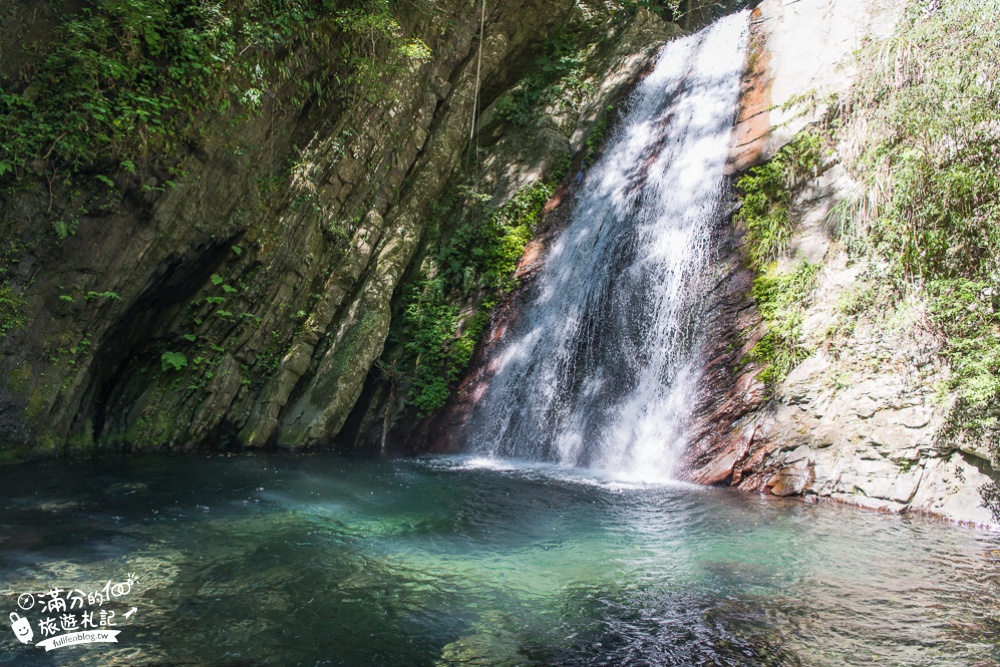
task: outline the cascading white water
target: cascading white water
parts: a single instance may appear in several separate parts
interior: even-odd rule
[[[469,448],[474,453],[598,468],[632,478],[652,480],[667,478],[681,449],[700,374],[698,325],[706,292],[703,278],[710,257],[712,233],[720,219],[720,199],[747,38],[747,15],[745,11],[723,19],[699,33],[668,43],[660,52],[655,67],[630,96],[625,113],[602,158],[586,173],[570,223],[553,246],[528,304],[492,362],[497,371],[471,416]]]

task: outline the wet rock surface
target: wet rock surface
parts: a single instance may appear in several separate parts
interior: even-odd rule
[[[47,210],[56,216],[73,206],[69,198],[37,189],[7,195],[0,221],[24,249],[12,276],[32,316],[25,328],[5,338],[0,359],[0,445],[15,457],[30,458],[111,448],[128,450],[282,446],[297,448],[331,443],[357,400],[370,367],[382,352],[392,312],[392,301],[424,235],[427,211],[459,168],[478,82],[498,96],[552,28],[568,17],[574,4],[563,0],[525,0],[488,14],[481,63],[476,46],[480,18],[461,3],[438,3],[435,23],[421,34],[433,56],[384,77],[385,93],[349,106],[296,101],[292,85],[272,91],[260,114],[241,124],[236,137],[226,118],[204,120],[217,130],[187,157],[188,173],[162,189],[126,199],[109,215],[80,217],[74,235],[60,243],[51,238]],[[304,57],[297,78],[327,66]]]
[[[939,396],[938,388],[949,372],[936,357],[941,342],[929,327],[924,304],[916,300],[904,305],[890,322],[851,321],[840,306],[862,287],[862,267],[852,264],[844,247],[836,241],[830,222],[832,209],[854,187],[833,155],[827,159],[828,168],[807,186],[791,207],[796,229],[785,264],[804,259],[821,265],[818,285],[802,316],[806,345],[813,351],[771,392],[755,379],[760,368],[738,365],[762,333],[759,316],[748,293],[751,276],[741,273],[738,241],[723,247],[732,271],[719,283],[703,402],[694,422],[695,441],[684,457],[685,478],[702,483],[723,484],[780,496],[821,497],[893,512],[921,511],[979,525],[994,522],[979,492],[996,473],[983,445],[964,452],[941,439],[950,404]],[[828,96],[846,89],[855,69],[851,52],[866,35],[890,35],[902,3],[812,0],[794,3],[766,0],[754,11],[752,38],[739,121],[734,134],[732,169],[738,171],[769,158],[799,130],[826,113]]]

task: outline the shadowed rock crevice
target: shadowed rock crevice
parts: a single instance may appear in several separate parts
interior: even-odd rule
[[[90,415],[93,437],[96,442],[106,435],[113,437],[128,430],[127,406],[130,396],[141,396],[145,388],[141,382],[150,369],[160,366],[158,349],[162,344],[160,337],[168,332],[172,320],[218,268],[236,238],[219,242],[190,257],[168,258],[150,279],[150,284],[143,288],[133,304],[109,330],[104,343],[95,351],[89,386],[83,396],[77,415]],[[125,419],[116,423],[106,423],[107,415],[120,415]],[[75,423],[71,428],[82,433],[87,426]]]

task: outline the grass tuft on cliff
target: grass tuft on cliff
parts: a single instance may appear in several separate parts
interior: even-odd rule
[[[745,256],[751,267],[758,270],[777,259],[786,252],[794,230],[789,208],[796,192],[818,172],[823,158],[824,138],[818,133],[804,131],[797,135],[770,160],[764,164],[754,167],[737,180],[736,187],[742,199],[742,205],[735,218],[744,228],[744,240],[747,246]]]
[[[820,133],[807,130],[798,134],[769,161],[751,169],[737,180],[736,187],[743,203],[735,218],[744,231],[744,258],[755,274],[751,292],[763,320],[764,334],[739,363],[753,363],[764,367],[758,377],[772,388],[782,381],[795,366],[811,352],[803,340],[802,315],[817,278],[820,266],[802,260],[788,270],[780,271],[776,260],[786,255],[794,232],[793,218],[790,208],[795,196],[807,182],[816,176],[822,164],[826,139]]]
[[[805,342],[802,329],[802,317],[818,278],[820,265],[802,260],[791,271],[779,272],[774,264],[760,270],[753,281],[752,294],[764,323],[765,331],[760,340],[750,349],[744,362],[751,362],[765,367],[757,377],[771,388],[777,385],[803,360],[813,351]]]
[[[388,0],[110,0],[96,0],[79,9],[64,0],[52,0],[54,13],[66,12],[51,38],[34,47],[27,64],[0,77],[0,186],[9,186],[26,177],[42,177],[49,182],[84,187],[79,179],[86,178],[115,189],[119,180],[142,171],[153,159],[179,158],[204,130],[203,114],[234,113],[233,119],[261,109],[274,86],[291,81],[299,88],[294,101],[337,101],[348,105],[370,90],[377,79],[394,65],[390,62],[375,62],[375,53],[394,53],[400,62],[426,58],[429,52],[423,42],[405,37]],[[321,58],[332,65],[305,79],[294,78],[305,58]]]
[[[911,1],[893,39],[869,42],[859,53],[860,74],[844,105],[845,162],[852,176],[860,182],[864,196],[854,203],[848,239],[856,255],[871,254],[889,262],[899,287],[919,290],[927,296],[932,320],[944,337],[942,353],[952,368],[947,388],[958,399],[951,420],[955,437],[972,432],[992,441],[994,456],[1000,459],[1000,445],[996,437],[1000,397],[1000,128],[997,111],[1000,107],[1000,4],[997,0],[944,0],[936,11],[927,10],[927,3]]]

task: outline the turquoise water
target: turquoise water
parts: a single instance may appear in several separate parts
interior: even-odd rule
[[[91,591],[134,573],[130,593],[103,606],[117,611],[118,643],[60,647],[50,651],[18,643],[9,627],[0,634],[0,664],[34,665],[996,665],[1000,660],[1000,539],[994,535],[921,517],[891,516],[829,504],[817,505],[686,486],[641,486],[594,477],[589,472],[534,465],[508,465],[461,457],[369,462],[316,454],[302,457],[158,458],[0,468],[0,613],[17,612],[19,595],[58,588]]]

